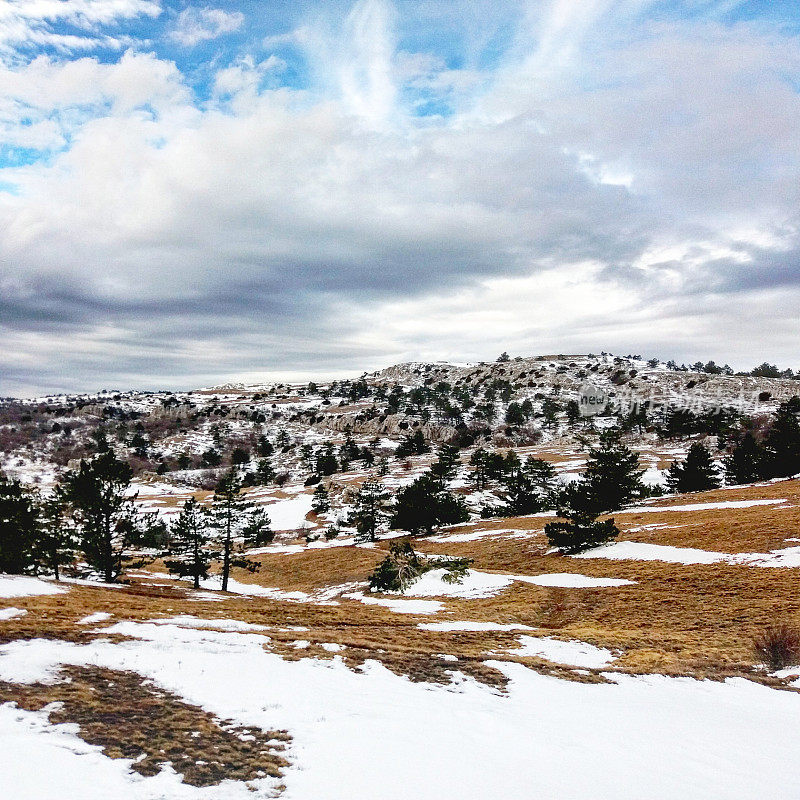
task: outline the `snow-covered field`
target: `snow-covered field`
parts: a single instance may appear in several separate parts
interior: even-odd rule
[[[582,684],[544,676],[515,663],[495,662],[511,681],[505,695],[465,677],[448,686],[414,683],[373,662],[357,673],[334,659],[286,661],[266,650],[262,634],[206,631],[176,625],[125,622],[106,629],[132,638],[118,644],[103,639],[84,645],[41,640],[14,642],[0,647],[0,680],[46,681],[60,664],[92,665],[135,671],[158,685],[223,718],[268,729],[285,728],[292,731],[291,763],[283,778],[286,800],[351,800],[355,797],[483,800],[490,797],[571,800],[741,800],[758,797],[794,800],[800,795],[800,773],[794,768],[800,741],[800,697],[739,679],[717,682],[678,678],[610,674],[608,684]],[[77,737],[71,725],[50,725],[40,713],[24,712],[8,705],[0,707],[0,769],[6,794],[16,800],[204,798],[270,797],[274,781],[266,779],[246,785],[229,783],[203,789],[182,785],[168,769],[153,779],[129,773],[127,761],[109,759]],[[571,644],[522,639],[523,646],[573,661],[598,655]]]

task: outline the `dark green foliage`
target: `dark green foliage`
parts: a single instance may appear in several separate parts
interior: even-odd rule
[[[234,550],[234,538],[248,523],[248,519],[253,507],[241,493],[241,483],[232,469],[220,481],[215,490],[209,515],[209,525],[214,532],[216,542],[222,547],[222,590],[227,592],[231,566],[240,566],[253,570],[258,569],[258,564],[245,558],[241,552]]]
[[[722,436],[727,436],[741,415],[733,408],[723,408],[697,413],[685,408],[676,408],[670,407],[663,412],[656,424],[657,433],[663,438],[676,438],[699,434]]]
[[[561,409],[560,404],[550,398],[546,398],[543,402],[542,407],[542,413],[545,422],[545,426],[550,427],[555,427],[557,424],[557,415]]]
[[[89,461],[82,460],[78,470],[67,475],[62,484],[65,499],[70,505],[79,530],[82,551],[89,565],[101,572],[106,582],[113,582],[122,571],[126,548],[133,530],[135,513],[134,498],[128,495],[133,469],[126,463],[118,460],[110,450]]]
[[[311,507],[313,512],[318,515],[328,512],[330,509],[330,503],[329,494],[323,483],[319,483],[316,488],[313,494],[312,506]]]
[[[76,532],[63,491],[58,488],[39,503],[40,523],[34,544],[34,551],[37,567],[52,573],[55,580],[59,580],[61,567],[72,562],[75,558],[77,543]]]
[[[240,447],[235,447],[231,453],[231,463],[234,465],[240,465],[248,463],[251,457],[249,452],[246,448]]]
[[[761,478],[765,472],[765,455],[764,450],[751,433],[747,432],[742,439],[733,449],[731,453],[724,461],[726,477],[729,483],[736,484],[743,484],[755,482]]]
[[[390,496],[381,482],[374,480],[367,480],[360,487],[356,496],[353,509],[348,520],[349,524],[355,526],[359,539],[363,541],[374,541],[380,529],[388,519],[390,514],[389,507]]]
[[[274,447],[263,433],[258,440],[256,448],[258,456],[266,459],[274,453]]]
[[[424,533],[431,534],[439,525],[454,524],[469,520],[469,512],[463,500],[448,492],[441,480],[430,474],[424,474],[397,493],[391,527],[408,531],[414,535]]]
[[[211,467],[216,467],[222,462],[222,456],[215,448],[210,448],[202,454],[203,463]]]
[[[339,469],[339,464],[335,454],[332,442],[328,444],[316,454],[316,473],[322,476],[335,474]]]
[[[714,462],[708,449],[696,441],[691,446],[684,462],[673,462],[668,472],[667,485],[672,492],[683,493],[709,490],[718,488],[721,483],[717,466]]]
[[[36,563],[36,541],[39,529],[38,511],[34,495],[18,481],[8,479],[0,471],[0,572],[18,574],[33,571]]]
[[[574,425],[581,419],[580,408],[578,402],[574,399],[568,401],[566,405],[566,414],[569,424]]]
[[[207,578],[209,568],[213,560],[219,558],[220,553],[211,547],[211,538],[203,512],[194,497],[186,500],[179,515],[170,527],[171,539],[168,555],[164,562],[170,573],[183,577],[192,577],[194,589],[199,589],[201,579]]]
[[[507,424],[516,426],[524,424],[526,420],[525,415],[520,405],[515,402],[511,402],[508,406],[505,417],[505,420]]]
[[[800,412],[800,399],[796,396],[781,404],[775,414],[763,443],[765,455],[764,460],[764,477],[770,478],[791,476],[800,472],[800,421],[797,416]]]
[[[396,450],[395,453],[398,458],[413,455],[420,455],[430,451],[430,447],[425,440],[424,435],[421,430],[417,430],[412,434],[405,437]]]
[[[505,487],[507,494],[507,502],[501,513],[510,516],[518,516],[536,513],[553,506],[557,482],[554,468],[550,463],[541,459],[529,457],[520,467],[512,472],[505,483]]]
[[[647,489],[641,480],[644,470],[639,469],[639,456],[622,443],[619,429],[610,428],[601,433],[598,446],[590,449],[589,456],[582,480],[587,497],[591,498],[597,514],[617,510],[632,500],[647,496]]]
[[[431,473],[443,480],[447,480],[454,477],[460,464],[459,449],[453,445],[445,444],[439,448],[438,455],[438,459],[431,467]]]
[[[263,457],[258,461],[255,473],[257,481],[261,484],[268,484],[274,481],[276,473],[268,457]]]
[[[380,564],[376,567],[369,580],[370,588],[377,591],[402,591],[422,573],[422,561],[407,539],[402,539],[391,543],[389,553]]]
[[[551,546],[566,554],[579,553],[605,543],[615,538],[620,533],[613,519],[598,521],[596,507],[597,502],[590,487],[582,481],[575,481],[564,489],[560,496],[558,504],[558,514],[567,521],[546,524],[544,530]]]
[[[246,544],[256,547],[261,547],[266,545],[273,541],[274,537],[274,533],[271,528],[271,520],[266,510],[260,507],[250,507],[246,511],[240,526],[240,530]]]
[[[767,362],[763,362],[762,364],[751,370],[750,374],[757,377],[780,378],[782,374],[780,370],[776,365],[772,365]]]

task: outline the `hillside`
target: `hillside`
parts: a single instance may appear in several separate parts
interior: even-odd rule
[[[571,355],[472,365],[405,364],[333,384],[226,386],[176,394],[119,392],[6,401],[0,408],[3,471],[44,496],[84,461],[109,453],[130,465],[138,535],[119,581],[106,585],[80,552],[56,583],[48,573],[0,576],[0,774],[12,774],[14,792],[37,797],[58,783],[60,792],[84,798],[393,798],[701,798],[798,797],[800,778],[792,765],[800,739],[794,721],[800,708],[800,648],[782,670],[764,662],[753,644],[778,623],[800,626],[800,477],[792,474],[735,482],[730,465],[746,434],[772,454],[780,419],[797,419],[789,399],[800,392],[795,380],[694,372],[636,358]],[[609,429],[619,431],[619,445],[637,456],[644,486],[636,497],[600,519],[613,519],[619,532],[612,541],[571,554],[555,550],[544,529],[564,509],[555,500],[520,491],[520,475],[539,458],[553,467],[548,491],[555,497],[584,480]],[[244,485],[240,494],[269,515],[271,535],[256,546],[242,530],[235,535],[239,552],[254,564],[232,569],[227,592],[221,592],[217,559],[198,590],[167,568],[175,521],[187,498],[211,506],[215,484],[232,470]],[[381,484],[386,512],[416,480],[439,469],[445,493],[466,509],[464,521],[439,523],[409,540],[428,568],[401,591],[370,591],[369,577],[410,531],[379,517],[374,541],[364,533],[359,507],[366,484]],[[669,489],[670,465],[684,460],[691,445],[706,445],[721,478],[717,489],[679,493]],[[569,405],[586,381],[608,391],[609,408],[590,420],[574,416]],[[468,559],[456,581],[447,580],[447,559]],[[318,507],[322,485],[328,508]]]

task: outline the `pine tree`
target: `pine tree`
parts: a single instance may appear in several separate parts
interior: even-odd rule
[[[389,516],[388,508],[390,496],[381,482],[374,480],[367,480],[361,485],[355,498],[354,507],[349,516],[348,523],[355,526],[359,539],[367,541],[375,541],[378,532]]]
[[[469,464],[475,467],[471,475],[477,489],[481,491],[486,488],[488,482],[487,467],[487,460],[488,452],[483,448],[479,447],[472,453]]]
[[[424,454],[430,451],[430,447],[425,440],[424,435],[421,430],[417,430],[411,435],[406,436],[395,451],[398,458],[413,455],[419,455]]]
[[[800,473],[800,421],[797,416],[800,412],[800,399],[796,396],[787,401],[781,403],[775,415],[764,441],[765,459],[765,477],[773,478],[778,477],[787,477]]]
[[[318,515],[326,513],[330,510],[330,504],[329,493],[323,483],[319,483],[315,489],[313,494],[313,498],[311,507],[313,512]]]
[[[575,425],[580,420],[581,416],[579,404],[576,400],[572,399],[567,402],[566,407],[566,414],[567,420],[570,425]]]
[[[74,560],[76,552],[77,542],[76,530],[69,513],[69,506],[63,490],[58,488],[40,502],[40,526],[36,536],[34,549],[37,565],[51,572],[56,581],[60,581],[60,567]]]
[[[578,553],[605,543],[615,538],[619,533],[613,518],[601,521],[597,519],[597,500],[592,489],[585,481],[579,480],[567,485],[560,494],[557,505],[557,514],[567,521],[545,524],[544,531],[550,544],[562,553],[571,554]]]
[[[724,462],[726,477],[729,483],[736,484],[743,484],[755,482],[763,477],[765,470],[764,460],[765,456],[764,450],[751,433],[747,432],[740,442],[734,447],[731,453]]]
[[[442,444],[438,451],[438,460],[432,464],[430,469],[432,473],[443,480],[448,480],[454,477],[460,464],[459,448],[454,445],[446,444]]]
[[[441,480],[427,472],[397,493],[391,527],[408,531],[416,536],[422,533],[430,534],[440,525],[464,522],[469,519],[469,513],[463,500],[448,492]]]
[[[112,451],[108,451],[87,462],[82,460],[78,470],[67,475],[62,485],[64,494],[71,507],[80,532],[81,549],[88,563],[103,574],[104,581],[111,584],[121,573],[126,556],[126,550],[135,515],[134,496],[128,495],[133,469],[126,463],[118,460]]]
[[[35,567],[36,559],[35,543],[40,524],[37,507],[33,493],[16,480],[10,480],[0,471],[0,572],[16,574],[32,571]]]
[[[200,580],[207,578],[210,564],[221,555],[211,547],[211,539],[204,513],[194,497],[190,497],[184,503],[181,511],[170,527],[171,541],[169,551],[169,558],[165,558],[165,565],[170,573],[192,578],[194,589],[200,589]]]
[[[246,510],[243,523],[241,526],[241,534],[244,540],[245,544],[255,547],[261,547],[266,545],[273,541],[275,535],[271,528],[271,520],[266,509],[262,507],[251,506]],[[251,566],[245,559],[242,565],[250,570]]]
[[[597,514],[617,510],[632,500],[646,495],[646,488],[641,480],[644,470],[639,469],[639,456],[621,442],[621,438],[619,429],[610,428],[601,433],[599,445],[589,450],[589,457],[582,479],[589,494],[593,498]]]
[[[339,464],[334,453],[333,443],[328,442],[325,447],[318,452],[316,456],[316,471],[318,475],[325,476],[335,474],[339,469]]]
[[[253,570],[258,568],[257,563],[245,558],[241,552],[235,550],[236,539],[247,524],[249,515],[254,506],[242,495],[240,482],[233,469],[221,479],[216,488],[209,513],[209,525],[216,533],[216,539],[222,548],[222,590],[227,592],[231,566],[240,566]]]
[[[672,492],[683,493],[708,490],[718,488],[721,484],[717,468],[708,449],[699,442],[695,442],[691,446],[684,462],[673,462],[668,472],[667,485]]]

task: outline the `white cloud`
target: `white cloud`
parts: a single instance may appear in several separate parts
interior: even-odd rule
[[[214,39],[226,34],[233,33],[240,29],[244,21],[244,15],[240,12],[229,12],[216,8],[197,8],[193,6],[189,6],[178,15],[173,28],[169,33],[170,38],[183,46],[190,47],[202,42]]]
[[[19,55],[19,48],[29,50],[36,47],[49,46],[65,53],[86,51],[102,47],[121,50],[127,40],[103,33],[102,28],[142,16],[154,18],[161,14],[161,0],[5,0],[0,6],[0,59],[13,60]],[[60,23],[69,25],[85,33],[66,33],[53,31],[53,25]]]
[[[558,1],[528,21],[506,63],[492,74],[447,67],[443,59],[420,53],[397,53],[398,17],[384,0],[361,0],[338,27],[308,19],[291,38],[307,52],[318,81],[307,89],[276,88],[267,77],[279,73],[283,61],[241,56],[214,72],[212,98],[198,105],[176,65],[150,54],[127,52],[112,64],[85,57],[61,62],[43,58],[0,69],[0,137],[11,143],[28,141],[63,151],[46,163],[3,170],[0,179],[18,186],[16,196],[0,190],[0,325],[48,381],[69,363],[78,384],[99,369],[89,343],[99,338],[120,361],[118,384],[159,376],[245,374],[262,364],[275,370],[375,366],[395,357],[491,357],[501,350],[613,349],[725,361],[789,358],[795,351],[796,300],[800,299],[800,221],[795,200],[800,177],[800,100],[784,76],[800,74],[798,41],[763,26],[640,22],[642,3],[573,5]],[[461,93],[453,116],[421,121],[409,113],[407,89]],[[60,340],[70,341],[70,352],[52,356]],[[0,367],[22,375],[21,361]],[[758,314],[743,322],[744,306]]]

